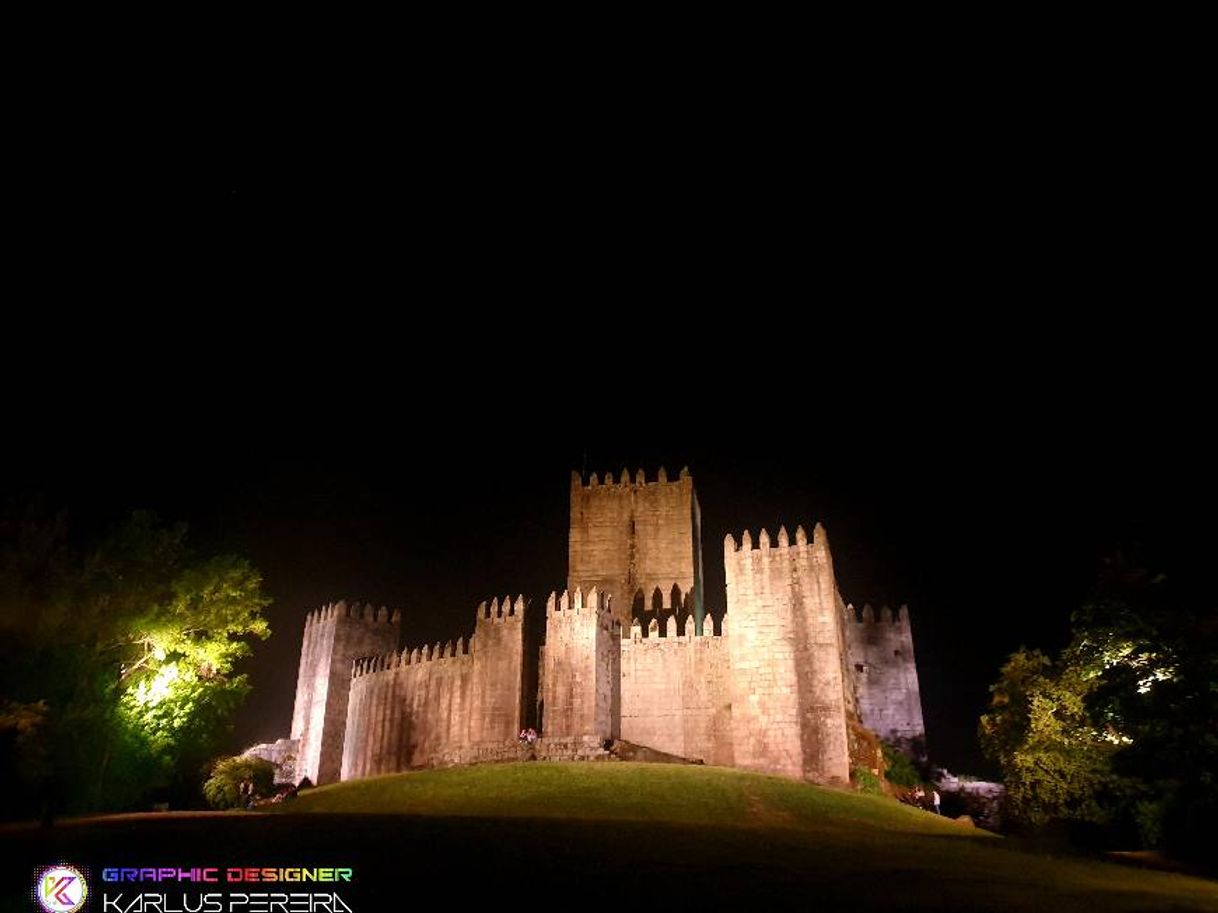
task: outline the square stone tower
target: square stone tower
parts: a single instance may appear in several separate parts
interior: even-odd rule
[[[396,649],[400,626],[400,612],[339,602],[309,613],[306,619],[299,667],[291,737],[297,743],[296,778],[307,777],[316,785],[339,781],[341,771],[353,661],[357,658],[382,654]]]
[[[544,734],[548,738],[585,736],[600,739],[620,737],[621,700],[620,631],[613,620],[610,597],[593,588],[587,594],[578,590],[550,595],[546,608],[547,641],[543,651],[542,696]]]
[[[847,783],[850,767],[848,724],[852,711],[852,689],[844,668],[846,637],[827,536],[818,523],[811,543],[800,526],[792,544],[784,527],[773,546],[767,531],[761,530],[757,547],[746,530],[738,548],[731,534],[725,538],[725,561],[732,682],[732,718],[735,766],[819,782]]]
[[[669,481],[662,467],[655,481],[648,482],[640,469],[632,480],[625,469],[617,481],[609,472],[602,483],[595,472],[585,486],[580,473],[572,473],[568,592],[596,588],[600,593],[612,595],[613,618],[629,628],[635,595],[641,591],[648,600],[656,589],[667,595],[675,583],[688,598],[700,632],[703,614],[703,584],[699,504],[688,469],[682,469],[676,481]]]
[[[902,604],[895,616],[888,607],[882,608],[878,618],[870,605],[865,605],[860,620],[850,606],[847,617],[848,643],[858,701],[858,710],[863,724],[888,743],[898,746],[912,757],[926,758],[925,734],[918,678],[908,608]]]

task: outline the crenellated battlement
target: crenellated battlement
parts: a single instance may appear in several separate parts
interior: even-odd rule
[[[638,488],[650,485],[685,485],[692,486],[692,480],[688,467],[682,467],[676,479],[670,480],[666,469],[661,465],[654,479],[648,481],[644,470],[640,468],[632,476],[629,470],[625,468],[616,477],[612,471],[601,474],[594,472],[589,476],[586,485],[581,472],[572,471],[571,484],[573,490],[580,489],[584,490],[599,489],[605,491],[616,489]]]
[[[780,550],[827,547],[827,535],[822,524],[818,522],[814,528],[813,537],[810,543],[802,525],[797,526],[793,544],[784,525],[780,526],[776,538],[772,540],[767,529],[763,528],[759,531],[755,544],[752,534],[749,530],[743,531],[739,544],[733,534],[729,533],[725,536],[724,543],[725,560],[729,561],[752,552],[767,552]]]
[[[408,647],[398,651],[357,658],[352,663],[352,679],[359,678],[365,675],[449,659],[466,657],[470,655],[470,647],[473,638],[468,641],[462,637],[452,640],[412,649]]]
[[[489,603],[485,601],[481,602],[476,611],[476,626],[480,626],[485,623],[501,623],[505,622],[522,623],[527,605],[525,597],[521,594],[513,600],[510,595],[503,597],[502,601],[497,597],[493,598]]]
[[[697,627],[694,594],[690,592],[683,592],[679,582],[647,583],[635,590],[628,615],[618,619],[621,625],[623,638],[630,639],[632,627],[637,627],[644,638],[652,636],[669,636],[667,632],[671,625],[681,636]]]
[[[557,617],[579,613],[585,610],[594,611],[597,615],[609,613],[613,597],[607,593],[602,593],[594,586],[585,593],[581,587],[573,590],[564,590],[560,595],[555,591],[551,592],[546,603],[546,618]]]
[[[678,634],[677,616],[671,614],[663,623],[663,635],[660,634],[662,624],[654,617],[648,622],[645,638],[643,625],[638,617],[634,619],[628,629],[620,625],[615,625],[615,630],[620,631],[621,639],[625,642],[644,640],[658,640],[662,639],[683,640],[707,637],[721,637],[725,632],[727,618],[725,614],[720,621],[720,630],[716,633],[712,617],[708,614],[705,618],[702,633],[696,632],[695,625],[690,623],[692,616],[685,621],[684,633]]]
[[[911,628],[908,608],[907,604],[902,604],[895,613],[886,605],[881,608],[878,618],[871,605],[867,603],[862,608],[861,613],[851,604],[847,605],[848,617],[854,623],[862,626],[883,625],[907,629]]]
[[[400,610],[391,610],[383,606],[378,608],[370,604],[348,603],[344,600],[327,604],[306,614],[305,625],[306,629],[322,622],[339,619],[353,619],[390,624],[399,624],[401,616]]]

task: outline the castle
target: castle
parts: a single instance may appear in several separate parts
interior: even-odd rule
[[[704,608],[700,507],[688,469],[671,481],[662,468],[655,479],[572,474],[567,590],[537,605],[522,596],[492,600],[477,607],[471,637],[399,650],[400,613],[339,602],[314,611],[306,617],[290,739],[250,750],[279,762],[292,758],[295,776],[319,784],[431,766],[518,758],[518,732],[534,726],[541,736],[529,755],[544,759],[605,757],[615,742],[691,759],[828,783],[846,783],[854,766],[875,767],[875,736],[918,754],[925,736],[908,611],[855,612],[839,595],[826,531],[817,523],[810,538],[802,527],[725,538],[726,612],[715,617]]]

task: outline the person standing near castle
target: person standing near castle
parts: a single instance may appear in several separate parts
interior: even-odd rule
[[[936,814],[941,814],[940,807],[941,798],[940,795],[937,790],[933,790],[933,801],[934,807]]]

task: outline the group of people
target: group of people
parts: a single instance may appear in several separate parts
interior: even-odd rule
[[[535,744],[539,737],[537,732],[534,728],[531,727],[521,730],[518,736],[518,743],[531,745]]]
[[[910,803],[920,808],[925,808],[929,799],[932,804],[936,814],[941,814],[941,797],[937,790],[932,788],[929,797],[923,787],[918,785],[909,796]]]

